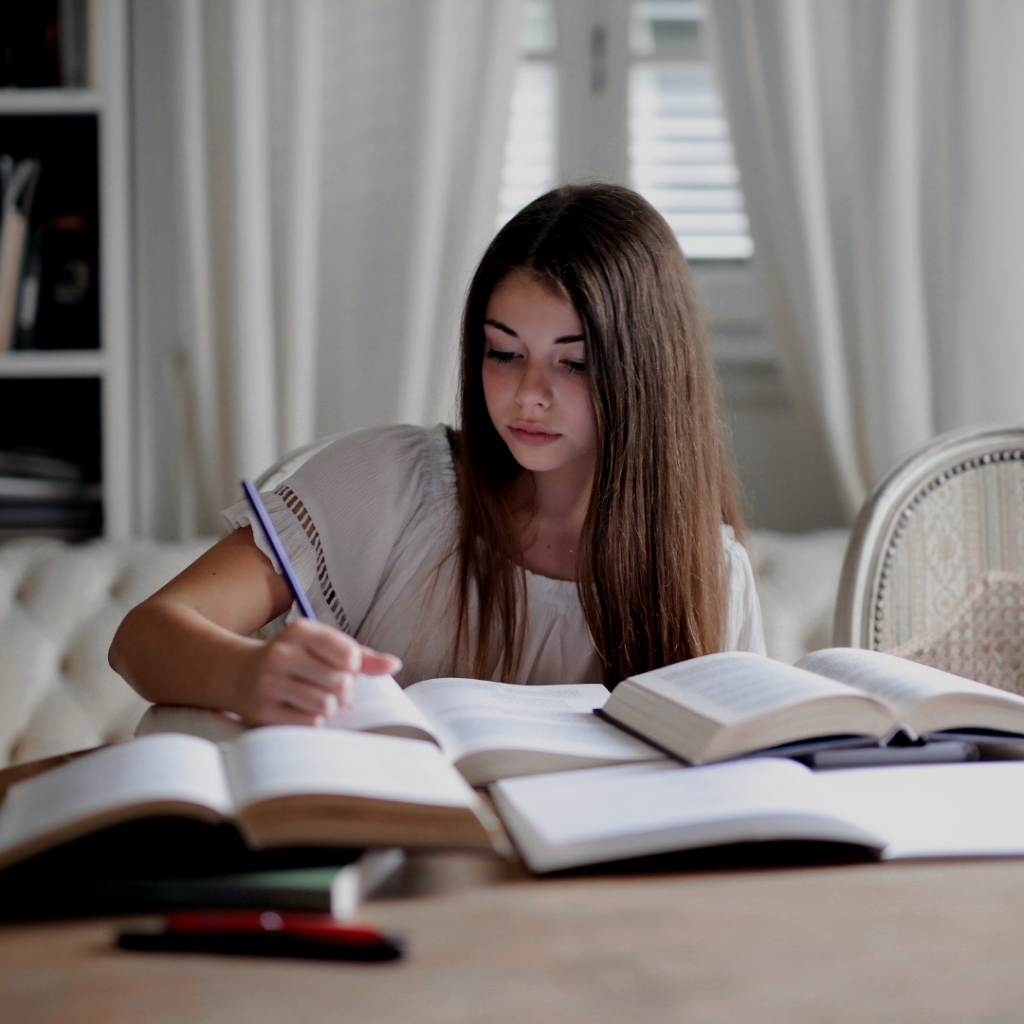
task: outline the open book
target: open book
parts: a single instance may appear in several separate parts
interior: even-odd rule
[[[518,685],[461,678],[441,678],[420,681],[403,690],[391,676],[357,676],[354,700],[326,721],[327,727],[419,739],[435,743],[473,786],[483,786],[499,778],[661,758],[665,754],[593,714],[610,696],[603,684],[555,685]],[[154,706],[146,711],[135,735],[165,730],[190,732],[221,741],[245,730],[239,722],[220,713],[177,706]]]
[[[249,849],[260,850],[318,847],[436,847],[506,851],[506,841],[499,824],[481,799],[433,746],[394,737],[352,734],[290,726],[276,726],[250,731],[223,746],[199,737],[177,734],[154,735],[104,747],[11,786],[0,810],[0,869],[73,841],[129,822],[171,818],[217,826],[229,823]]]
[[[885,653],[849,648],[831,648],[809,653],[793,665],[745,652],[715,653],[627,678],[617,686],[599,714],[692,764],[721,760],[792,743],[842,736],[867,738],[884,743],[901,734],[910,741],[939,732],[1024,734],[1024,697]]]
[[[1024,761],[1004,761],[851,769],[815,772],[794,760],[766,756],[692,768],[663,761],[499,781],[491,789],[495,805],[527,866],[536,874],[644,856],[734,844],[774,841],[810,841],[851,844],[876,859],[1024,855],[1024,815],[1012,795],[1024,788]]]

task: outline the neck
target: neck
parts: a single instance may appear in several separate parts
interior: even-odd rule
[[[562,479],[551,479],[551,474],[534,474],[535,497],[533,517],[534,521],[547,527],[578,535],[582,529],[590,497],[591,482],[589,475],[585,482]]]
[[[563,472],[557,474],[524,472],[516,481],[521,500],[517,520],[522,546],[524,567],[536,573],[555,578],[570,580],[576,579],[580,539],[591,489],[591,474],[572,476]]]
[[[582,528],[590,498],[593,479],[593,466],[587,465],[579,467],[567,466],[556,472],[539,472],[523,471],[516,482],[516,489],[521,500],[521,508],[530,521],[556,530],[579,533]]]

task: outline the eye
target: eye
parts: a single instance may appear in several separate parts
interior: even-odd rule
[[[584,374],[586,370],[586,363],[581,361],[569,360],[565,360],[564,364],[572,373],[579,374]]]
[[[493,348],[488,348],[485,354],[486,358],[494,360],[500,363],[508,363],[516,358],[516,353],[512,351],[500,350]]]

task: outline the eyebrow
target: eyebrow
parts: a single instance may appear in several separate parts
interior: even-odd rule
[[[501,322],[492,318],[487,318],[483,321],[485,326],[491,326],[501,331],[514,338],[519,338],[519,336],[512,328]],[[554,340],[554,344],[567,344],[577,342],[582,342],[586,340],[584,334],[576,334],[558,337]]]

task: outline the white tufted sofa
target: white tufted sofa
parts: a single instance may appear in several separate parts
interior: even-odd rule
[[[162,585],[212,543],[212,538],[191,543],[95,541],[76,545],[52,540],[17,540],[0,544],[0,765],[33,759],[130,737],[147,705],[107,665],[107,649],[120,620],[130,608]],[[759,583],[769,655],[791,662],[805,652],[831,643],[832,613],[848,531],[837,529],[798,534],[751,531],[747,544]]]
[[[107,664],[107,648],[122,617],[134,605],[160,587],[209,545],[209,540],[193,544],[179,543],[97,541],[75,544],[52,540],[22,539],[0,543],[0,765],[88,747],[130,736],[147,705]]]

